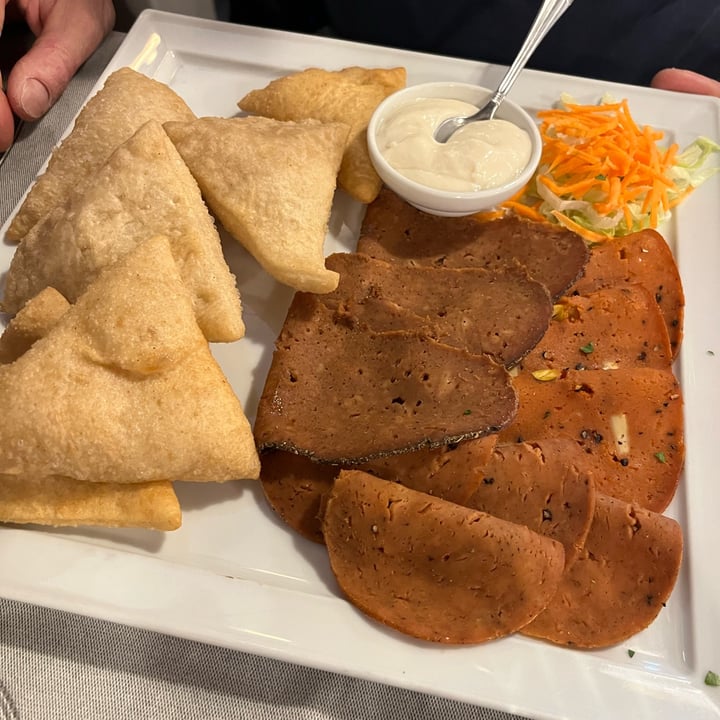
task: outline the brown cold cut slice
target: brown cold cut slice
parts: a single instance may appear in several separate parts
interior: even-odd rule
[[[512,216],[489,222],[481,222],[470,217],[456,218],[436,217],[417,210],[388,189],[384,187],[377,199],[368,206],[357,246],[358,251],[386,261],[425,266],[442,266],[450,268],[475,267],[495,270],[522,265],[533,279],[546,286],[552,297],[559,297],[581,276],[590,253],[583,239],[570,231],[548,223],[531,222]]]
[[[514,422],[499,433],[499,442],[537,442],[547,439],[566,437],[574,440],[584,451],[584,466],[594,477],[597,491],[661,513],[674,497],[684,459],[684,442],[682,397],[678,383],[671,371],[646,368],[570,371],[555,379],[543,382],[524,371],[512,380],[519,396],[519,408]]]
[[[585,648],[604,647],[618,643],[644,629],[655,619],[669,597],[676,582],[682,558],[683,542],[680,526],[675,520],[607,496],[598,495],[594,517],[583,552],[576,562],[566,570],[557,593],[543,612],[522,630],[523,634],[548,640],[557,644]]]
[[[666,241],[657,231],[647,229],[633,234],[597,245],[593,249],[583,277],[571,288],[577,293],[586,294],[600,288],[627,283],[644,285],[658,303],[667,327],[673,356],[677,356],[683,335],[684,295],[679,271],[672,252]]]
[[[614,369],[634,366],[639,367],[669,368],[673,360],[667,329],[658,305],[647,289],[639,285],[626,285],[605,288],[582,296],[567,296],[558,301],[552,321],[545,335],[520,363],[522,369],[532,371],[547,369]]]
[[[592,520],[595,503],[595,487],[592,477],[580,463],[582,454],[570,439],[548,440],[538,443],[498,444],[486,464],[477,466],[474,473],[475,490],[465,502],[467,506],[525,526],[534,531],[562,543],[564,547],[566,564],[572,564],[582,550]]]
[[[532,279],[520,268],[491,271],[479,268],[410,267],[384,262],[359,253],[337,253],[326,258],[326,266],[341,276],[336,290],[321,297],[323,303],[334,309],[350,301],[358,305],[379,299],[385,299],[409,311],[419,318],[425,331],[438,341],[476,353],[489,353],[497,362],[510,367],[529,352],[546,333],[552,313],[552,302],[545,287]]]
[[[298,294],[290,309],[276,346],[257,412],[255,435],[259,449],[280,449],[300,453],[324,462],[357,463],[381,456],[452,443],[493,433],[511,421],[517,409],[517,399],[507,371],[486,355],[475,355],[437,342],[421,334],[403,331],[375,333],[356,323],[342,322],[313,296]]]
[[[346,597],[367,615],[397,630],[420,639],[453,644],[476,643],[507,635],[525,626],[545,608],[555,592],[563,570],[564,556],[562,545],[520,526],[357,471],[341,471],[327,499],[323,523],[323,531],[333,572]]]

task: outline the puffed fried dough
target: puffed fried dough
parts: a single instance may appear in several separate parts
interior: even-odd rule
[[[628,283],[604,288],[582,295],[572,295],[561,298],[556,304],[552,320],[545,335],[520,363],[522,369],[530,371],[577,368],[602,370],[632,367],[671,368],[672,352],[666,326],[661,312],[654,298],[645,287]]]
[[[387,69],[352,67],[334,71],[312,68],[274,80],[264,88],[251,91],[237,103],[243,111],[281,120],[298,120],[313,118],[326,122],[341,122],[351,128],[338,179],[339,186],[360,202],[369,203],[379,194],[382,184],[369,157],[366,138],[367,126],[376,107],[389,95],[406,85],[406,70],[400,67]]]
[[[58,475],[91,482],[137,482],[164,480],[221,481],[259,477],[259,463],[250,426],[238,401],[212,354],[194,316],[191,297],[181,279],[166,237],[152,238],[105,270],[45,337],[14,362],[0,368],[0,473],[41,477]]]
[[[46,335],[70,306],[66,299],[54,288],[47,287],[36,296],[28,301],[25,305],[10,321],[0,337],[0,363],[8,363],[14,361],[30,348],[35,341]]]
[[[557,644],[583,648],[598,648],[617,644],[646,628],[659,614],[674,588],[682,561],[683,543],[681,528],[674,519],[598,494],[593,521],[581,556],[563,575],[556,594],[541,614],[522,630],[523,634],[548,640]]]
[[[109,527],[135,527],[163,531],[175,530],[181,526],[181,509],[171,481],[160,481],[130,484],[84,482],[64,477],[50,477],[40,478],[21,475],[0,475],[0,522],[8,523],[44,525],[58,527],[96,526]]]
[[[348,129],[345,125],[307,121],[299,123],[278,121],[260,117],[246,118],[203,118],[190,123],[166,123],[165,128],[196,179],[210,208],[230,234],[243,245],[274,278],[296,289],[322,293],[333,289],[337,284],[337,274],[326,269],[323,249],[336,183],[337,174]]]
[[[361,326],[340,321],[312,294],[296,293],[277,342],[255,420],[255,437],[260,449],[280,449],[303,454],[321,461],[348,464],[426,447],[436,447],[490,434],[511,421],[516,411],[516,398],[507,371],[488,356],[476,355],[439,343],[422,334],[405,331],[375,333]]]
[[[16,250],[7,276],[3,306],[6,312],[15,312],[30,298],[47,286],[55,287],[72,303],[103,269],[155,233],[167,236],[182,276],[191,292],[198,321],[209,341],[234,341],[244,334],[241,303],[235,282],[222,253],[219,235],[195,181],[160,124],[151,120],[115,151],[95,175],[92,185],[52,212],[30,231]]]
[[[7,239],[18,241],[43,217],[75,191],[91,184],[94,171],[103,164],[115,148],[127,140],[147,121],[190,120],[196,117],[183,100],[165,84],[154,80],[125,66],[112,73],[101,88],[87,103],[78,116],[70,133],[52,154],[47,168],[31,189],[7,231]]]
[[[533,442],[562,437],[568,438],[582,447],[583,468],[593,476],[597,491],[661,513],[672,500],[677,487],[684,460],[683,400],[678,382],[671,371],[649,368],[624,368],[626,369],[570,371],[554,380],[539,381],[526,371],[512,379],[520,401],[515,421],[499,432],[499,441],[507,443],[522,441]]]
[[[323,531],[333,573],[346,596],[364,613],[399,631],[424,640],[453,644],[482,642],[509,634],[525,626],[548,605],[558,586],[564,563],[563,546],[526,528],[357,471],[341,471],[327,499],[323,522]]]

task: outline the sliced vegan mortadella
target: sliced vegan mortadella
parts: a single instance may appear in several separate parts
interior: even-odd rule
[[[511,421],[518,405],[508,372],[486,355],[476,355],[437,342],[421,334],[404,331],[377,333],[355,323],[346,324],[312,295],[296,294],[279,337],[257,411],[254,434],[259,448],[288,450],[327,462],[354,463],[421,448],[440,446],[493,433]]]
[[[675,520],[607,496],[598,495],[594,517],[584,550],[576,562],[565,572],[556,595],[542,613],[523,629],[522,633],[558,644],[584,648],[598,648],[616,644],[646,628],[662,610],[675,585],[682,559],[683,543],[681,528]]]
[[[597,491],[661,513],[671,502],[677,487],[684,460],[683,402],[678,382],[671,371],[648,368],[625,368],[627,369],[570,371],[547,381],[540,381],[528,372],[522,372],[512,380],[519,396],[519,408],[515,420],[499,433],[499,442],[534,442],[563,437],[571,439],[583,450],[584,468],[594,476]]]
[[[498,444],[485,464],[478,465],[471,474],[476,489],[463,503],[470,508],[480,510],[510,521],[525,525],[532,530],[562,543],[564,547],[566,564],[571,565],[582,551],[592,521],[595,504],[595,486],[591,475],[581,466],[583,451],[570,439],[557,439],[538,443]]]
[[[674,358],[678,354],[682,340],[685,301],[681,278],[672,251],[662,235],[650,228],[597,245],[593,249],[583,277],[572,287],[573,291],[583,294],[608,286],[628,283],[644,285],[656,300],[666,323]]]
[[[358,251],[386,261],[415,265],[455,268],[474,267],[496,270],[514,266],[519,263],[533,279],[546,286],[552,297],[558,297],[580,278],[590,254],[585,241],[573,232],[548,223],[531,222],[512,216],[489,222],[481,222],[471,217],[453,218],[433,216],[419,211],[385,187],[376,200],[368,206],[357,247]]]
[[[358,253],[337,253],[327,257],[326,264],[340,275],[339,287],[320,299],[333,309],[348,299],[360,305],[379,297],[395,303],[421,318],[435,340],[476,353],[488,353],[498,362],[509,367],[514,364],[534,347],[547,331],[552,314],[552,303],[546,287],[531,279],[519,268],[491,271],[480,268],[409,267],[390,263]]]
[[[624,284],[605,288],[584,295],[568,296],[558,301],[549,328],[543,337],[521,362],[522,369],[533,371],[548,369],[612,369],[632,367],[649,367],[669,369],[672,363],[672,353],[667,327],[654,297],[642,285]]]
[[[524,627],[546,607],[556,591],[565,562],[562,545],[520,526],[358,471],[346,470],[339,473],[325,505],[323,530],[332,570],[343,593],[363,612],[382,623],[411,636],[425,640],[451,644],[479,643],[506,635]]]

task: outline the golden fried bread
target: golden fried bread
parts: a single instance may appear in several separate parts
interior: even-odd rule
[[[376,107],[389,95],[406,85],[406,72],[404,68],[369,68],[352,67],[337,71],[310,68],[294,74],[276,79],[264,88],[251,91],[237,103],[241,110],[279,120],[299,120],[312,118],[325,122],[339,122],[350,126],[350,132],[338,178],[339,186],[360,202],[369,203],[379,194],[382,184],[369,157],[366,139],[367,126]]]
[[[181,509],[171,481],[159,481],[130,484],[85,482],[65,477],[40,477],[0,474],[0,522],[73,527],[79,526],[136,527],[164,531],[176,530],[181,524]]]
[[[326,293],[337,285],[337,274],[325,268],[323,249],[347,127],[338,123],[326,124],[316,121],[282,122],[259,117],[255,118],[202,118],[190,123],[166,123],[165,128],[196,179],[211,210],[231,235],[243,245],[274,278],[296,289]]]
[[[21,356],[37,340],[46,335],[70,306],[66,299],[54,288],[47,287],[36,296],[30,299],[10,321],[0,337],[0,363],[6,363],[11,362]]]
[[[0,473],[35,477],[62,476],[90,482],[139,482],[159,480],[221,481],[259,477],[259,463],[250,426],[238,400],[216,362],[195,319],[191,297],[181,279],[167,239],[158,236],[146,241],[105,270],[50,331],[15,361],[0,367]]]
[[[195,181],[159,123],[151,121],[141,127],[130,139],[117,149],[95,175],[93,183],[38,223],[17,248],[8,273],[2,307],[7,312],[14,313],[30,298],[48,286],[54,287],[73,303],[101,271],[154,233],[168,237],[182,276],[192,295],[198,322],[209,341],[233,341],[244,335],[241,305],[234,278],[223,257],[219,236]]]
[[[46,170],[31,189],[8,229],[7,238],[18,241],[43,217],[75,191],[92,184],[94,173],[117,147],[133,135],[146,121],[189,120],[195,116],[188,106],[170,87],[127,67],[117,70],[108,77],[103,86],[87,103],[78,116],[70,133],[52,154]]]

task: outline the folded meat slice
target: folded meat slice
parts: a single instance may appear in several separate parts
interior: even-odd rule
[[[519,263],[533,279],[547,287],[552,297],[559,297],[581,276],[590,254],[584,240],[570,231],[548,223],[531,222],[512,216],[489,222],[481,222],[471,217],[453,218],[432,216],[414,208],[385,187],[376,200],[368,206],[357,247],[358,251],[379,259],[413,265],[455,267],[476,267],[495,270],[513,267]]]
[[[416,638],[450,644],[476,643],[507,635],[525,626],[549,604],[562,574],[564,558],[563,546],[526,528],[357,471],[344,470],[337,477],[324,508],[323,530],[331,566],[343,594],[364,613],[384,624]]]
[[[548,640],[556,644],[584,648],[598,648],[617,644],[647,627],[662,610],[676,583],[683,554],[682,530],[675,520],[607,496],[598,495],[593,521],[582,554],[574,564],[566,569],[557,592],[543,612],[522,630],[523,634]]]
[[[514,422],[500,432],[499,442],[537,442],[554,438],[570,438],[583,449],[584,467],[594,477],[597,491],[661,513],[674,497],[684,459],[683,402],[678,382],[671,371],[648,368],[627,368],[607,371],[599,370],[570,371],[548,381],[539,381],[531,373],[521,372],[513,381],[519,400],[519,408]]]
[[[560,542],[564,546],[566,564],[571,565],[582,551],[592,521],[595,504],[595,486],[592,477],[582,465],[583,451],[569,439],[543,441],[539,443],[497,444],[487,463],[477,466],[474,472],[475,490],[465,502],[467,506],[525,526],[538,533]]]
[[[259,405],[255,425],[256,442],[261,450],[274,448],[292,451],[327,462],[354,463],[419,448],[438,446],[492,433],[510,422],[516,411],[516,397],[507,371],[486,355],[476,355],[437,342],[421,334],[407,331],[375,332],[358,323],[346,322],[323,305],[314,295],[297,293],[278,339]]]
[[[672,353],[667,329],[661,312],[653,296],[642,285],[624,284],[594,291],[584,296],[578,295],[564,297],[556,304],[552,322],[544,336],[521,362],[522,369],[533,371],[548,369],[616,369],[622,367],[648,367],[669,369],[672,363]]]
[[[532,279],[520,268],[491,271],[479,268],[410,267],[389,263],[358,253],[338,253],[327,257],[326,266],[339,274],[340,280],[336,290],[324,296],[321,301],[333,309],[348,303],[361,306],[378,298],[387,300],[411,312],[420,319],[424,330],[438,341],[476,353],[489,353],[497,362],[510,367],[531,350],[544,335],[550,323],[552,303],[545,287]],[[371,315],[367,323],[374,326]]]
[[[677,356],[683,335],[684,295],[680,274],[671,249],[663,237],[656,230],[648,229],[596,245],[593,249],[583,277],[571,289],[580,294],[586,294],[599,288],[630,283],[644,285],[652,295],[660,308],[668,330],[673,357]]]

